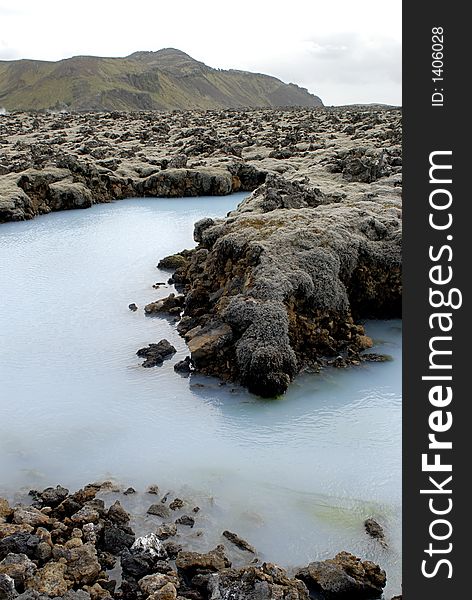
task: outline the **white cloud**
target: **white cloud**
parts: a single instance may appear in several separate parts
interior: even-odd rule
[[[58,0],[16,0],[13,8],[0,5],[3,41],[0,45],[0,59],[27,58],[54,60],[78,54],[110,56],[125,56],[137,50],[156,50],[163,47],[176,47],[214,67],[246,69],[269,73],[299,84],[320,95],[327,104],[378,101],[397,103],[401,102],[401,0],[392,0],[388,3],[371,0],[338,0],[331,2],[316,0],[292,0],[288,2],[241,0],[235,3],[225,3],[220,0],[181,0],[177,2],[158,2],[154,0],[117,0],[106,2],[87,0],[74,4]]]

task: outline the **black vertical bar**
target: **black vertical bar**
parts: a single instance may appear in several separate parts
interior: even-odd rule
[[[471,397],[465,374],[472,371],[466,344],[472,331],[468,317],[470,303],[466,288],[472,255],[472,235],[469,231],[471,193],[466,186],[468,152],[466,148],[471,130],[468,91],[471,87],[470,21],[466,15],[467,3],[431,0],[427,2],[403,2],[404,245],[403,490],[403,597],[407,600],[453,600],[470,596],[471,592],[466,586],[468,551],[465,545],[472,532],[467,488],[471,469],[467,464],[471,454],[468,438],[472,439],[470,409]],[[462,293],[462,307],[433,307],[430,300],[430,289],[440,291],[457,306]],[[451,465],[452,471],[432,471],[422,467],[422,454],[429,465],[438,459],[442,465]],[[431,449],[428,434],[435,434],[438,441],[452,442],[452,448]],[[430,368],[431,342],[435,350],[452,350],[452,354],[432,355],[433,363],[441,368]],[[453,322],[450,332],[441,331],[438,318],[432,317],[434,313],[448,314],[441,322],[444,329]],[[431,162],[453,168],[433,170],[430,177]],[[451,376],[451,380],[424,380],[423,377]],[[430,279],[444,281],[453,273],[449,283],[433,283]],[[451,206],[443,209],[435,208],[430,204],[446,206],[452,198]],[[448,386],[453,394],[451,403],[447,404]],[[440,294],[435,294],[432,301],[441,305]],[[445,226],[452,217],[452,225],[444,229],[434,228]],[[436,405],[430,399],[430,389],[437,386],[432,398]],[[431,341],[436,336],[444,339]]]

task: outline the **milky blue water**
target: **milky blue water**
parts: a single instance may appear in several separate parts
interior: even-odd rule
[[[195,377],[185,379],[173,372],[173,364],[188,353],[171,320],[144,317],[143,305],[168,294],[173,288],[152,289],[153,282],[166,281],[169,274],[156,268],[159,258],[193,245],[193,222],[205,216],[220,216],[233,209],[243,196],[235,195],[223,198],[135,199],[43,216],[29,222],[0,225],[0,491],[62,483],[73,489],[86,483],[109,477],[144,490],[151,482],[211,502],[215,526],[235,530],[258,548],[264,558],[289,567],[346,550],[379,562],[388,571],[390,595],[400,592],[401,428],[401,321],[370,322],[367,330],[376,342],[376,351],[392,355],[392,362],[365,365],[347,370],[326,370],[320,375],[298,377],[284,398],[269,401],[256,398],[234,386],[221,387],[216,380]],[[161,367],[143,370],[135,353],[138,348],[167,337],[178,349],[177,355]],[[363,520],[372,515],[384,525],[391,549],[383,550],[363,532]],[[135,314],[127,309],[132,301],[140,307]]]

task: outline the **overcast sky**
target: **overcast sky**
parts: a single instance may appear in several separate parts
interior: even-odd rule
[[[138,50],[157,50],[164,47],[175,47],[213,67],[242,69],[270,74],[305,87],[322,98],[326,105],[372,102],[401,104],[401,0],[283,0],[231,0],[126,0],[79,0],[75,2],[64,0],[0,0],[0,60],[27,58],[54,60],[82,54],[105,56],[126,56]]]

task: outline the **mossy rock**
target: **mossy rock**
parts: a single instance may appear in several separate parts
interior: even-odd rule
[[[173,254],[175,255],[170,255],[161,259],[158,265],[158,269],[171,270],[175,270],[178,268],[186,266],[188,263],[187,259],[180,254]]]

